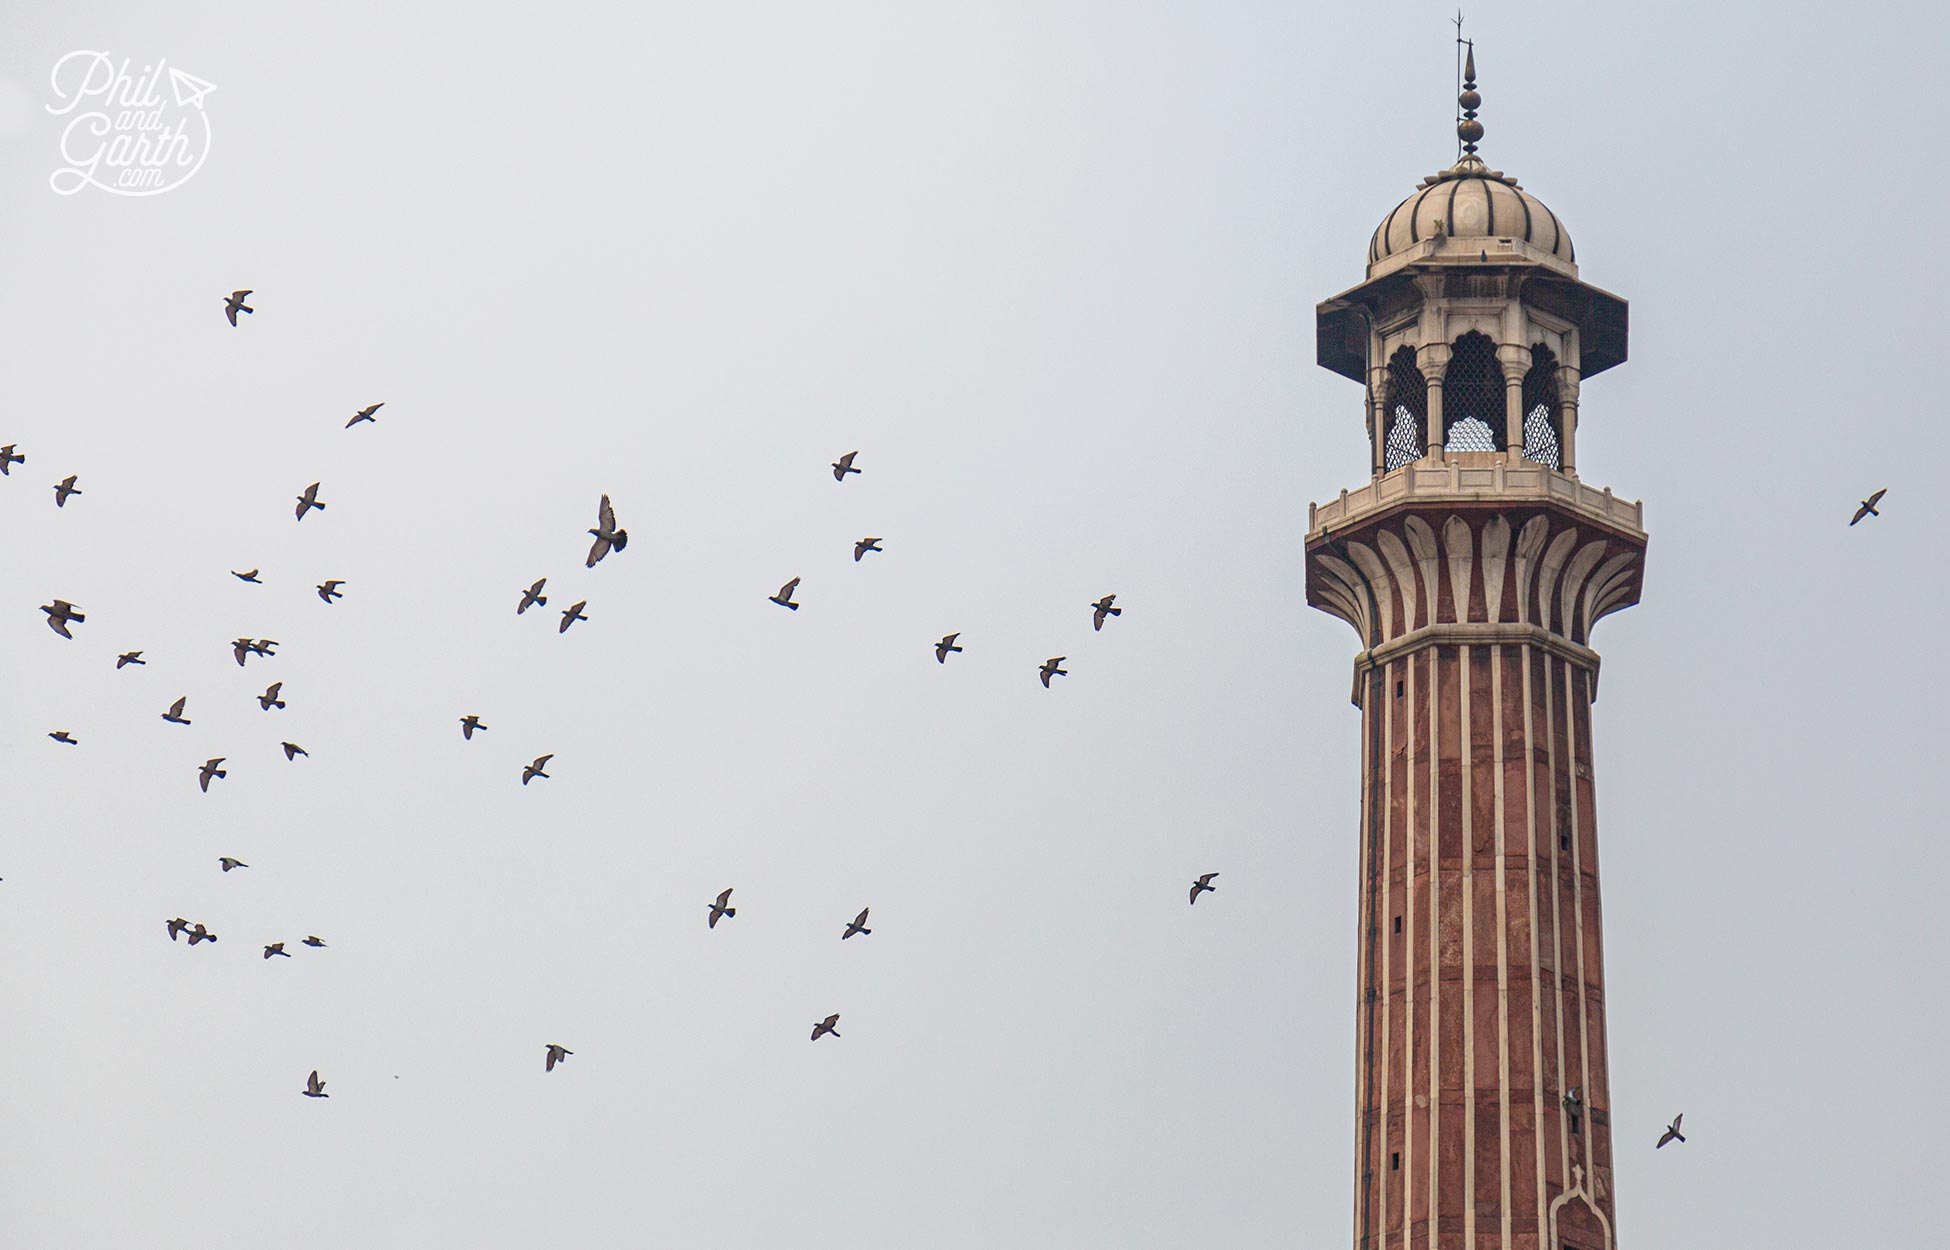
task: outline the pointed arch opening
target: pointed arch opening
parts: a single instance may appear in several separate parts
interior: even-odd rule
[[[1532,364],[1524,378],[1522,387],[1524,458],[1554,469],[1561,469],[1561,416],[1558,396],[1557,361],[1550,349],[1541,343],[1532,347]]]
[[[1406,346],[1397,350],[1390,359],[1386,387],[1384,461],[1385,471],[1393,471],[1426,455],[1423,432],[1426,427],[1427,401],[1427,382],[1416,363],[1414,350]]]
[[[1443,384],[1443,417],[1445,450],[1453,452],[1496,451],[1504,449],[1503,427],[1506,404],[1503,375],[1493,340],[1478,331],[1469,331],[1454,342]]]

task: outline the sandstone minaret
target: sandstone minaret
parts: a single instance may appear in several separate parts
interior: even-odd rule
[[[1318,306],[1318,363],[1365,385],[1372,481],[1309,510],[1306,600],[1348,622],[1360,635],[1352,698],[1362,714],[1362,874],[1357,1011],[1355,1250],[1432,1249],[1611,1250],[1615,1223],[1591,718],[1600,665],[1589,636],[1597,619],[1638,602],[1646,543],[1640,507],[1583,482],[1576,454],[1580,380],[1626,360],[1626,302],[1581,280],[1570,238],[1553,210],[1475,154],[1482,133],[1472,51],[1461,101],[1463,156],[1390,211],[1372,237],[1364,283]]]

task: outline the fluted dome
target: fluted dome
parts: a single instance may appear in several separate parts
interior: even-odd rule
[[[1451,168],[1424,179],[1422,186],[1388,214],[1372,236],[1368,263],[1370,271],[1392,255],[1405,252],[1438,235],[1471,240],[1515,239],[1574,265],[1575,252],[1568,234],[1552,210],[1502,172],[1491,170],[1472,153]]]

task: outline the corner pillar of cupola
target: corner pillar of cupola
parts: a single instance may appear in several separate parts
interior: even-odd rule
[[[1385,471],[1385,460],[1387,389],[1388,370],[1382,361],[1377,339],[1369,353],[1370,364],[1367,369],[1367,387],[1366,394],[1368,425],[1371,448],[1371,476],[1379,478]]]
[[[1572,364],[1560,364],[1557,378],[1561,443],[1561,471],[1568,476],[1576,478],[1576,432],[1578,421],[1581,371]]]
[[[1447,366],[1451,356],[1451,348],[1446,340],[1420,343],[1415,349],[1416,362],[1426,384],[1426,427],[1424,444],[1427,457],[1437,462],[1445,461],[1446,430],[1443,415],[1443,385]]]
[[[1525,445],[1524,433],[1523,390],[1531,359],[1531,351],[1522,341],[1524,335],[1520,310],[1515,318],[1505,317],[1506,340],[1497,345],[1496,356],[1502,371],[1506,393],[1506,427],[1504,444],[1508,458],[1514,462],[1522,459]],[[1513,319],[1516,327],[1510,330]]]

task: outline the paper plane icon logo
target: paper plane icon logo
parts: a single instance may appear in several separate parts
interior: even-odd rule
[[[169,74],[178,107],[193,107],[202,109],[204,96],[216,89],[215,84],[188,74],[174,67],[169,67]]]

